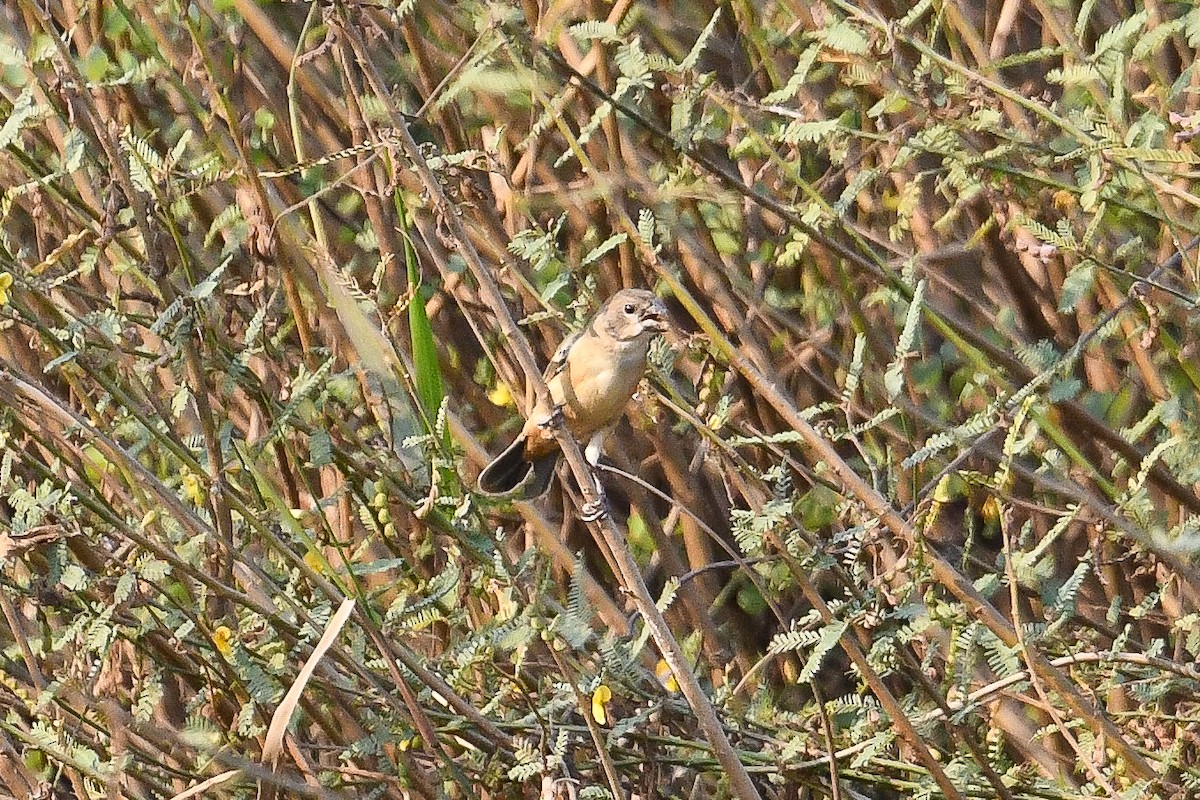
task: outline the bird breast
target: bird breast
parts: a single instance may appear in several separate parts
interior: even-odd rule
[[[618,347],[605,358],[570,359],[561,372],[552,379],[549,385],[551,396],[556,404],[561,406],[569,429],[578,438],[586,438],[609,425],[618,418],[641,379],[645,366],[645,346]]]

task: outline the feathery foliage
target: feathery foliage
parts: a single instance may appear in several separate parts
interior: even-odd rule
[[[1200,571],[1200,371],[1197,367],[1200,97],[1194,90],[1200,11],[1187,4],[916,3],[893,16],[869,3],[445,3],[11,3],[0,10],[0,797],[284,797],[1191,798],[1200,787]],[[704,696],[682,694],[618,557],[578,519],[571,479],[542,502],[507,506],[477,496],[471,478],[513,435],[530,400],[518,344],[546,361],[604,298],[625,285],[657,290],[677,323],[609,446],[602,476],[618,523]],[[728,775],[703,710],[714,710],[748,778]]]

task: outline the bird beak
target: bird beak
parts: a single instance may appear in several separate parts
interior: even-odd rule
[[[665,333],[670,327],[667,312],[664,306],[660,303],[655,303],[647,308],[642,317],[642,324],[644,329],[654,331],[660,333]]]

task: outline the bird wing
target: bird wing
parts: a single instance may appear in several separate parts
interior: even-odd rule
[[[562,341],[547,366],[543,374],[543,379],[548,382],[565,368],[567,357],[571,349],[581,336],[583,332],[582,330],[571,334]]]

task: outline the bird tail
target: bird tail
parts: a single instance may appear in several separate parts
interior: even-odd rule
[[[548,490],[559,460],[559,452],[555,451],[534,461],[532,465],[533,479],[525,488],[525,498],[541,497]]]
[[[531,461],[525,455],[525,436],[519,436],[503,452],[484,468],[478,479],[478,487],[483,494],[520,499],[531,499],[542,495],[548,489],[557,464],[558,456],[555,452]]]

